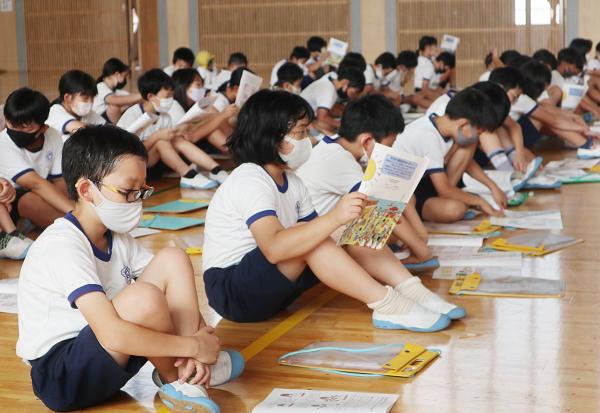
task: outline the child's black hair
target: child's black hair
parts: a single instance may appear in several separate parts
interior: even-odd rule
[[[178,60],[182,60],[187,63],[192,67],[194,63],[195,59],[195,58],[194,54],[192,50],[186,47],[182,47],[178,48],[174,51],[172,59],[172,63],[175,64]]]
[[[472,85],[472,87],[484,93],[488,97],[496,115],[496,129],[502,125],[504,121],[509,115],[511,104],[507,94],[503,88],[498,84],[491,81],[481,81],[483,82],[478,82]]]
[[[80,70],[71,70],[64,73],[59,80],[59,93],[58,102],[63,102],[65,94],[75,95],[79,94],[83,96],[93,98],[98,94],[97,89],[96,82],[91,75]]]
[[[425,35],[420,38],[419,41],[418,45],[419,51],[424,51],[426,47],[438,44],[437,39],[437,38],[433,36]]]
[[[304,76],[303,71],[296,63],[286,62],[278,69],[277,74],[277,80],[276,85],[282,87],[284,83],[288,83],[292,84],[297,81],[303,79]]]
[[[397,65],[396,59],[392,53],[388,52],[385,52],[381,54],[375,59],[375,65],[380,65],[384,69],[396,69]]]
[[[284,91],[275,91],[264,89],[252,95],[240,110],[236,127],[228,140],[227,144],[235,160],[239,163],[251,162],[260,165],[271,163],[285,164],[278,154],[278,146],[284,138],[293,128],[298,121],[306,117],[312,122],[314,113],[310,105],[300,96]]]
[[[557,56],[558,64],[564,62],[575,65],[579,70],[582,70],[585,62],[584,56],[583,58],[576,49],[572,48],[564,48],[559,51]]]
[[[351,142],[355,141],[361,133],[371,133],[378,143],[389,135],[401,133],[404,129],[404,121],[400,108],[396,106],[387,98],[379,94],[371,94],[349,103],[344,111],[341,120],[341,124],[338,135]]]
[[[456,60],[455,55],[446,51],[444,51],[439,54],[436,58],[436,60],[443,62],[445,66],[446,66],[450,68],[454,68],[456,64]]]
[[[228,65],[235,65],[241,67],[247,67],[248,65],[248,60],[245,54],[244,54],[240,52],[235,52],[231,54],[230,55],[228,61]]]
[[[517,69],[524,64],[531,61],[535,61],[536,60],[531,57],[526,55],[520,55],[510,62],[509,66],[517,68]]]
[[[3,111],[5,119],[11,123],[11,125],[18,127],[23,127],[34,123],[41,126],[45,123],[48,117],[50,109],[50,102],[41,92],[33,90],[27,87],[23,87],[15,90],[7,97]]]
[[[519,69],[523,78],[523,92],[530,97],[535,100],[539,97],[550,83],[551,81],[551,72],[546,65],[537,61],[533,60],[522,65]]]
[[[310,57],[310,53],[308,49],[306,47],[302,46],[295,46],[290,55],[290,60],[291,58],[300,59],[304,59],[308,60]]]
[[[418,62],[418,54],[411,50],[404,50],[399,53],[396,60],[397,64],[398,65],[402,65],[408,68],[414,68],[417,66]]]
[[[180,104],[185,111],[189,110],[191,106],[188,102],[187,90],[192,83],[197,79],[203,80],[202,79],[199,73],[196,69],[192,68],[184,68],[175,71],[171,77],[174,85],[174,92],[173,96],[176,101]]]
[[[510,65],[512,61],[520,57],[522,55],[516,50],[512,49],[508,49],[508,50],[503,51],[499,57],[499,58],[502,62],[505,65]]]
[[[493,54],[490,52],[485,56],[484,61],[485,67],[487,68],[492,64],[493,60]]]
[[[467,119],[472,126],[481,128],[487,131],[492,131],[498,128],[498,123],[497,115],[490,100],[485,93],[472,87],[467,87],[452,97],[448,103],[445,114],[452,120],[463,118]]]
[[[363,73],[366,69],[366,61],[363,55],[357,52],[349,52],[343,58],[339,65],[338,71],[340,71],[346,67],[353,67],[357,69]]]
[[[97,82],[98,83],[103,81],[103,79],[116,73],[130,72],[130,68],[123,62],[119,59],[114,57],[110,58],[104,63],[101,75],[98,77]]]
[[[549,66],[552,70],[556,70],[558,63],[556,56],[553,53],[546,49],[539,49],[531,56],[536,60]]]
[[[600,53],[600,41],[596,44],[595,51],[598,53]]]
[[[323,48],[327,47],[327,43],[322,37],[318,36],[311,36],[307,41],[307,47],[310,52],[321,52]]]
[[[143,99],[148,101],[148,95],[151,94],[157,95],[161,89],[173,90],[175,86],[170,76],[165,73],[162,69],[150,69],[141,76],[138,80],[138,89]]]
[[[78,201],[78,194],[75,186],[81,178],[88,179],[95,183],[99,183],[108,175],[113,172],[119,160],[126,156],[137,156],[147,162],[147,151],[141,140],[135,135],[115,126],[109,125],[90,125],[85,128],[81,128],[72,134],[69,139],[65,142],[62,153],[62,170],[69,196],[73,200]]]
[[[591,40],[583,38],[575,38],[569,43],[569,48],[572,48],[576,50],[581,57],[585,60],[586,55],[590,52],[593,46],[593,42]]]
[[[254,74],[253,71],[245,67],[239,67],[232,72],[229,81],[223,83],[217,90],[220,93],[224,93],[227,87],[232,88],[240,85],[242,75],[244,71],[247,71]]]
[[[338,72],[338,80],[348,79],[348,87],[357,89],[361,92],[365,86],[365,79],[364,72],[354,67],[348,66],[342,68],[340,64],[340,68]]]
[[[514,67],[506,66],[505,67],[495,68],[490,74],[489,81],[493,82],[499,85],[506,91],[516,88],[523,89],[523,78],[520,71]]]

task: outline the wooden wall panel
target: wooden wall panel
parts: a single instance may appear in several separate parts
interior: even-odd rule
[[[127,2],[123,0],[24,0],[25,24],[27,55],[28,82],[30,87],[40,90],[50,98],[55,98],[58,94],[58,81],[62,73],[75,68],[86,71],[95,77],[99,75],[104,61],[111,57],[117,57],[128,62]]]
[[[327,40],[332,36],[348,42],[350,35],[350,0],[199,0],[199,41],[200,49],[209,51],[216,55],[218,68],[224,66],[230,53],[238,51],[244,52],[248,56],[250,68],[265,79],[263,86],[267,84],[273,64],[289,55],[295,45],[306,45],[306,40],[313,35],[319,35]]]
[[[155,68],[160,66],[159,38],[158,27],[158,9],[157,0],[135,0],[139,17],[139,30],[136,37],[139,53],[139,62],[141,66],[141,73],[149,69]]]
[[[19,73],[17,47],[16,22],[16,16],[13,3],[13,12],[0,12],[0,103],[1,105],[11,91],[19,87]]]
[[[407,49],[414,50],[418,49],[418,40],[423,35],[432,35],[437,37],[439,43],[444,33],[451,34],[461,38],[457,54],[457,84],[463,87],[475,82],[484,70],[484,56],[495,46],[500,52],[511,47],[529,55],[539,48],[546,48],[556,53],[564,44],[564,27],[563,23],[540,26],[515,26],[514,0],[397,0],[397,43],[399,51]],[[552,0],[553,5],[558,0]]]

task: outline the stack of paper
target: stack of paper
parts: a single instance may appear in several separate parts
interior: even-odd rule
[[[555,179],[564,184],[587,183],[600,182],[600,170],[597,169],[599,160],[597,159],[582,159],[570,158],[562,160],[549,162],[546,166],[543,172],[543,176],[547,176]]]
[[[563,230],[563,224],[560,210],[544,210],[540,211],[505,211],[505,217],[490,217],[490,223],[494,225],[499,225],[505,227],[510,227],[526,229],[553,230]]]

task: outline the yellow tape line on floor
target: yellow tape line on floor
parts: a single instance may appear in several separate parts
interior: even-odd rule
[[[295,327],[304,320],[339,294],[333,290],[328,290],[320,295],[304,307],[300,309],[277,325],[246,347],[241,352],[246,362],[251,359],[279,338]]]

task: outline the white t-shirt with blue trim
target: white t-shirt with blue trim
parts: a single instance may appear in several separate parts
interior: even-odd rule
[[[89,125],[103,125],[107,121],[103,118],[92,109],[89,114],[81,118],[71,114],[60,104],[57,103],[51,106],[48,118],[45,123],[61,133],[63,142],[67,140],[70,135],[66,130],[68,124],[73,121],[79,121]]]
[[[34,171],[41,177],[45,179],[56,179],[62,177],[62,165],[61,167],[63,142],[59,132],[52,128],[49,128],[44,134],[44,143],[41,149],[35,152],[31,152],[26,149],[18,147],[9,137],[6,129],[0,132],[0,175],[12,181],[14,186],[18,188],[20,187],[16,182],[19,178],[28,173]]]
[[[428,58],[424,56],[418,56],[418,61],[417,65],[415,69],[414,78],[414,87],[420,90],[423,86],[423,81],[430,81],[430,88],[433,88],[431,83],[434,79],[435,73],[435,68],[433,62]]]
[[[168,113],[155,113],[158,115],[158,119],[152,124],[147,127],[141,132],[138,135],[143,142],[154,133],[162,129],[173,127],[172,119]],[[119,120],[116,126],[126,129],[145,113],[142,103],[132,106],[125,111]]]
[[[97,88],[98,94],[94,98],[93,103],[92,110],[98,114],[102,115],[107,110],[106,99],[109,96],[115,94],[115,91],[108,86],[104,81],[97,83]]]
[[[203,252],[203,270],[206,271],[211,268],[225,268],[239,263],[245,255],[256,248],[257,244],[249,228],[252,223],[266,216],[276,216],[284,228],[288,228],[299,222],[308,221],[317,216],[307,189],[299,177],[289,171],[284,172],[285,181],[281,188],[262,166],[251,163],[245,163],[236,168],[225,182],[219,187],[211,201],[206,217]]]
[[[430,174],[445,171],[445,157],[454,144],[452,138],[445,139],[440,133],[434,123],[435,114],[428,116],[424,116],[410,123],[401,134],[398,135],[393,145],[393,148],[421,157],[426,157],[430,160],[425,174]]]
[[[509,115],[513,120],[517,121],[523,116],[529,116],[538,107],[538,103],[533,99],[524,93],[522,93],[518,98],[511,106],[510,110]]]
[[[330,110],[338,100],[337,91],[335,86],[332,81],[332,75],[328,74],[313,82],[304,89],[301,93],[301,97],[305,99],[316,113],[319,108]]]
[[[60,342],[77,336],[88,323],[76,306],[75,301],[84,294],[95,291],[104,292],[110,301],[141,274],[154,256],[128,234],[108,233],[108,252],[100,250],[93,245],[83,232],[77,219],[69,213],[65,218],[59,218],[45,230],[31,247],[21,269],[18,290],[18,313],[19,335],[16,348],[18,356],[26,360],[34,360],[44,355],[51,347]]]
[[[360,165],[353,155],[329,137],[325,137],[313,149],[309,160],[299,168],[296,172],[308,189],[313,203],[318,214],[323,215],[332,210],[343,195],[357,190],[363,177],[363,171]]]

